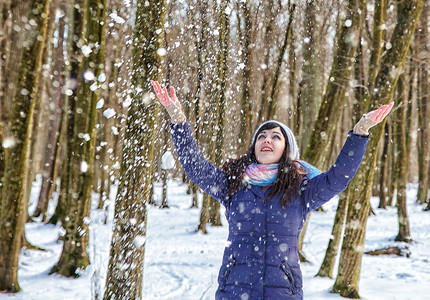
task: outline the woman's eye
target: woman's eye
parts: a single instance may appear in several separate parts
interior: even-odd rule
[[[265,138],[265,136],[263,135],[259,135],[257,139],[260,140]]]
[[[274,139],[282,140],[281,139],[279,135],[277,135],[273,137],[275,138]]]

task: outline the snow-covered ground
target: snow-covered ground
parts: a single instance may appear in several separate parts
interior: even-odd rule
[[[144,299],[213,299],[217,286],[216,279],[221,260],[227,234],[227,221],[223,218],[223,227],[209,227],[209,235],[204,235],[195,232],[199,216],[199,209],[190,209],[191,199],[186,193],[186,187],[176,182],[170,182],[168,193],[169,209],[149,208],[144,271]],[[368,220],[365,251],[390,246],[408,247],[411,254],[409,258],[393,256],[363,256],[359,291],[362,299],[412,299],[421,300],[430,298],[430,212],[424,212],[423,207],[415,203],[416,188],[411,185],[408,191],[408,213],[413,243],[406,245],[394,242],[398,230],[396,209],[392,207],[385,210],[377,209],[377,198],[371,200],[377,216],[370,216]],[[104,286],[107,267],[112,224],[110,220],[107,226],[102,224],[100,212],[93,212],[91,218],[91,242],[90,251],[93,263],[75,280],[56,275],[48,275],[50,269],[57,261],[63,247],[57,239],[60,230],[59,226],[46,225],[38,222],[26,224],[27,240],[47,251],[22,250],[19,265],[19,281],[22,291],[16,294],[0,294],[0,299],[41,299],[45,300],[72,299],[92,299],[92,286]],[[313,277],[319,268],[325,253],[338,200],[334,199],[324,206],[326,212],[316,212],[312,214],[304,244],[304,250],[311,263],[302,265],[305,299],[344,299],[337,295],[329,293],[335,279]],[[32,190],[31,204],[29,210],[33,211],[38,192],[39,186],[36,182]],[[95,269],[100,276],[93,276]]]

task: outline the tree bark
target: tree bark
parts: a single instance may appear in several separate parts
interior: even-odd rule
[[[345,219],[347,207],[347,190],[339,195],[339,201],[335,216],[334,222],[329,242],[324,259],[318,272],[316,276],[333,278],[332,274],[341,238],[341,234],[343,229],[343,226]]]
[[[225,12],[230,0],[224,0],[220,2],[219,10],[219,34],[217,60],[217,69],[216,86],[214,92],[214,99],[212,99],[210,109],[214,111],[215,117],[211,118],[210,123],[213,128],[211,134],[212,138],[208,140],[208,149],[211,163],[218,166],[221,165],[223,154],[224,132],[225,120],[224,116],[225,112],[227,79],[228,63],[227,65],[230,33],[230,24],[229,15]],[[219,211],[219,205],[211,206],[210,204],[213,199],[208,199],[209,203],[206,205],[202,205],[200,220],[198,227],[198,230],[202,230],[203,233],[207,232],[206,229],[206,224],[210,219],[211,214],[214,218],[211,223],[219,226],[221,223]],[[218,210],[218,212],[214,211],[211,213],[210,207],[213,207],[213,210]],[[214,148],[214,152],[210,150]]]
[[[208,233],[207,228],[207,224],[209,220],[209,214],[210,200],[210,196],[205,193],[203,195],[202,206],[200,214],[199,223],[197,229],[197,231],[201,231],[203,235]]]
[[[66,203],[66,217],[62,219],[62,227],[66,230],[63,239],[63,249],[57,264],[51,269],[51,273],[58,273],[67,277],[78,277],[80,269],[85,269],[90,262],[87,247],[89,243],[89,227],[88,221],[91,204],[91,193],[93,186],[94,162],[96,138],[96,130],[97,114],[96,105],[99,99],[100,91],[103,81],[100,76],[104,71],[104,55],[106,12],[106,1],[88,0],[85,7],[85,33],[83,41],[84,45],[91,49],[90,53],[85,54],[80,65],[80,79],[78,83],[73,121],[73,135],[69,164],[68,192],[65,199]],[[91,71],[93,78],[89,77]]]
[[[240,3],[240,7],[243,13],[244,22],[243,39],[243,43],[242,58],[244,66],[242,73],[242,89],[240,117],[238,144],[238,148],[237,152],[240,154],[245,153],[251,141],[252,130],[251,125],[252,118],[251,111],[251,79],[253,68],[253,62],[255,43],[254,25],[251,14],[251,3],[245,1]]]
[[[114,109],[117,115],[121,115],[121,110],[118,94],[121,89],[119,87],[121,79],[120,68],[120,62],[128,59],[122,56],[121,52],[124,48],[122,46],[124,35],[128,35],[123,25],[116,22],[112,25],[108,19],[109,26],[106,32],[106,49],[105,58],[107,83],[109,83],[107,87],[104,91],[103,97],[105,100],[104,106],[111,109]],[[104,209],[104,219],[103,223],[106,224],[109,212],[111,187],[115,179],[116,169],[113,168],[114,157],[119,157],[114,153],[118,152],[117,147],[117,139],[111,130],[116,127],[121,119],[109,118],[105,118],[103,122],[103,140],[101,144],[100,160],[103,166],[101,170],[100,198],[98,209]],[[112,19],[111,12],[122,12],[118,15],[123,18],[127,13],[125,9],[125,4],[120,0],[115,0],[108,3],[108,16]],[[128,89],[128,85],[121,85],[121,88]]]
[[[269,78],[269,70],[271,51],[273,47],[273,34],[275,22],[275,5],[274,0],[264,1],[265,9],[265,14],[264,19],[266,23],[264,35],[265,36],[263,44],[264,54],[264,63],[260,67],[263,74],[263,79],[261,85],[261,100],[259,104],[260,108],[258,112],[256,125],[255,126],[255,130],[265,120],[266,112],[266,106],[263,104],[266,103]]]
[[[17,44],[13,47],[23,48],[22,59],[19,68],[17,82],[13,82],[18,92],[14,95],[9,128],[4,136],[12,140],[13,144],[4,148],[4,174],[2,182],[2,189],[0,215],[0,259],[0,291],[16,292],[20,290],[17,277],[19,252],[24,231],[26,200],[25,196],[28,182],[27,172],[33,115],[37,99],[37,90],[41,67],[43,49],[45,41],[49,7],[49,0],[31,1],[21,1],[15,4],[19,9],[13,17],[19,20],[34,20],[36,28],[27,29],[20,27],[25,34],[25,38],[22,44]],[[7,98],[11,95],[3,95]]]
[[[396,204],[397,208],[399,229],[398,234],[395,239],[395,241],[404,242],[411,242],[412,240],[410,235],[409,224],[406,208],[406,200],[408,169],[408,157],[406,137],[406,121],[407,105],[403,104],[397,111],[396,125],[397,129],[398,137],[397,150],[398,156],[396,170],[397,168],[399,174],[397,192],[397,202]],[[405,83],[404,85],[405,76],[402,75],[398,85],[398,93],[401,98],[405,99]]]
[[[361,261],[364,245],[365,229],[367,220],[370,210],[370,204],[371,188],[379,145],[386,120],[384,120],[381,125],[375,128],[369,140],[367,151],[360,168],[349,186],[349,199],[345,231],[342,247],[337,278],[332,290],[333,293],[339,293],[342,297],[359,298],[358,285],[361,266]],[[372,91],[371,100],[373,105],[385,104],[390,102],[400,74],[402,69],[412,36],[423,7],[423,1],[420,0],[406,2],[398,1],[398,16],[396,25],[391,40],[392,48],[388,50],[381,62],[381,67],[377,75],[375,82],[375,87]]]
[[[201,124],[200,108],[202,104],[201,100],[204,93],[204,88],[203,83],[205,76],[205,71],[206,63],[204,57],[205,53],[207,50],[208,39],[206,34],[209,28],[207,19],[208,9],[208,1],[195,1],[195,5],[199,8],[200,22],[200,31],[194,30],[194,35],[196,46],[197,61],[196,86],[193,100],[192,100],[194,107],[192,116],[195,121],[193,133],[198,144],[201,139],[201,134],[200,129],[202,128]],[[197,196],[198,188],[196,184],[190,181],[188,181],[190,191],[192,195],[192,201],[191,208],[198,208],[198,201]],[[193,12],[191,12],[191,19],[194,25],[197,23],[193,16]]]
[[[60,146],[59,141],[61,125],[63,118],[64,94],[62,90],[65,84],[64,55],[63,43],[64,39],[65,18],[64,16],[59,19],[58,32],[58,45],[53,54],[54,62],[54,66],[53,73],[57,79],[53,88],[52,108],[48,130],[49,130],[42,167],[42,182],[38,202],[33,217],[37,217],[42,215],[42,222],[46,221],[48,205],[52,195],[52,186],[55,185],[54,180],[54,174],[57,167],[57,154]],[[63,10],[65,6],[61,5],[61,9]]]
[[[369,63],[368,90],[370,91],[372,90],[380,67],[382,55],[383,47],[382,47],[385,36],[386,30],[384,25],[386,21],[386,11],[387,9],[386,4],[387,0],[376,0],[374,7],[373,29],[372,44],[372,48],[371,55]],[[365,111],[367,107],[365,107],[360,111]]]
[[[428,45],[430,41],[429,36],[428,25],[430,4],[427,1],[427,5],[423,11],[420,22],[420,26],[417,30],[416,36],[418,49],[417,50],[419,63],[418,68],[418,93],[417,97],[418,111],[418,147],[418,182],[417,201],[421,204],[427,203],[429,200],[429,174],[430,158],[429,144],[430,128],[428,119],[430,115],[428,104],[429,103],[428,98],[430,93],[428,67],[430,62],[429,51]]]
[[[378,208],[386,209],[387,203],[387,195],[388,185],[387,187],[388,182],[387,178],[390,178],[388,170],[390,160],[389,155],[391,146],[390,139],[389,125],[386,122],[384,133],[383,148],[381,160],[381,167],[380,186],[380,190],[379,199],[380,199]]]
[[[289,85],[288,90],[290,105],[288,124],[287,125],[291,128],[293,132],[301,132],[298,127],[299,123],[298,110],[297,108],[298,104],[294,99],[298,99],[296,88],[296,78],[297,56],[295,52],[295,42],[297,37],[295,36],[294,29],[291,34],[291,41],[289,45],[289,53],[288,55],[289,63],[288,67],[289,71]],[[300,144],[301,139],[297,139],[297,143]]]
[[[360,13],[366,0],[350,0],[348,3],[347,14],[344,19],[338,37],[338,44],[335,55],[333,59],[332,68],[327,86],[325,95],[323,97],[317,120],[314,125],[314,129],[311,135],[303,154],[303,158],[318,168],[322,169],[326,164],[339,120],[341,115],[343,106],[354,64],[357,49],[359,41],[360,28],[364,17],[364,13]],[[300,107],[303,108],[304,104],[300,96]],[[306,228],[302,229],[301,237],[304,236]],[[301,83],[301,94],[304,88]],[[347,23],[351,20],[351,24]]]
[[[391,135],[391,142],[392,144],[390,148],[390,157],[389,166],[391,175],[389,179],[388,190],[388,194],[387,205],[389,206],[393,206],[393,201],[395,192],[397,188],[398,176],[398,170],[395,168],[397,159],[397,152],[395,145],[397,145],[398,137],[395,126],[394,126],[393,122],[386,122],[389,124]]]
[[[354,65],[355,57],[359,41],[359,35],[362,22],[364,18],[364,14],[360,12],[366,0],[348,0],[347,14],[342,22],[338,40],[338,44],[335,55],[333,59],[332,68],[327,86],[313,131],[308,141],[306,141],[306,148],[303,154],[303,158],[320,169],[324,164],[330,148],[330,141],[335,133],[337,124],[341,114],[343,105]]]
[[[161,80],[161,57],[157,54],[157,50],[163,47],[166,1],[162,0],[147,6],[144,0],[138,0],[137,5],[136,18],[133,39],[133,62],[132,85],[133,91],[131,104],[128,113],[121,167],[120,182],[115,206],[114,225],[104,299],[142,299],[142,281],[146,233],[147,208],[152,187],[152,169],[151,164],[154,159],[155,127],[157,123],[158,107],[154,100],[150,99],[149,93],[141,92],[151,90],[150,80]]]
[[[63,134],[63,146],[64,156],[62,162],[62,171],[60,175],[60,191],[55,212],[48,222],[50,224],[56,224],[60,219],[63,224],[67,223],[66,218],[67,199],[71,197],[71,189],[70,185],[71,179],[71,164],[74,141],[75,139],[74,134],[75,112],[76,108],[78,80],[80,72],[80,67],[82,60],[81,44],[84,39],[84,24],[86,4],[86,0],[73,0],[74,5],[70,9],[73,11],[65,14],[70,16],[71,21],[68,25],[70,34],[67,45],[70,63],[69,70],[70,73],[66,82],[67,93],[71,94],[65,101],[63,128],[61,134]]]
[[[212,198],[211,197],[211,201],[209,209],[209,218],[208,222],[213,226],[217,227],[218,226],[222,226],[220,212],[220,203],[216,200]]]
[[[320,51],[318,43],[319,39],[319,30],[314,30],[318,28],[317,11],[318,7],[322,5],[322,0],[312,0],[306,2],[304,29],[303,58],[301,88],[301,96],[300,94],[301,108],[300,113],[302,117],[302,122],[301,131],[299,132],[300,138],[300,148],[304,150],[311,134],[321,101],[322,87],[320,73],[321,70]]]
[[[165,109],[162,113],[161,111],[162,116],[160,121],[160,125],[162,133],[161,133],[163,141],[161,152],[161,156],[167,149],[170,135],[169,132],[170,117]],[[161,173],[162,191],[161,208],[169,208],[168,201],[167,193],[168,187],[167,183],[169,170],[161,166]],[[169,44],[166,35],[165,31],[164,46],[167,51],[166,64],[167,71],[166,80],[166,86],[171,86],[171,67],[173,63],[172,59],[169,53],[170,51]],[[172,13],[172,5],[170,5],[168,11],[166,15],[166,22],[170,23],[169,17]]]
[[[4,9],[8,9],[7,14],[3,9],[4,19],[4,24],[2,24],[5,31],[2,42],[2,58],[3,62],[2,67],[3,68],[1,86],[0,109],[0,114],[3,125],[3,139],[10,137],[10,121],[12,117],[12,112],[13,100],[18,87],[17,84],[24,47],[20,46],[26,44],[26,46],[32,43],[29,32],[34,32],[30,29],[26,28],[25,25],[28,25],[28,18],[30,3],[32,2],[25,0],[20,1],[10,1],[5,4]],[[15,30],[12,28],[18,28],[24,30]]]
[[[289,11],[289,19],[287,27],[285,31],[285,35],[283,44],[281,48],[280,47],[280,52],[278,56],[276,69],[275,72],[270,96],[267,100],[268,107],[267,110],[267,114],[266,119],[269,120],[275,118],[275,114],[276,112],[278,99],[281,70],[282,65],[289,40],[290,35],[291,36],[293,17],[294,19],[295,4],[292,4]]]
[[[11,1],[7,0],[0,3],[0,200],[1,202],[2,188],[2,183],[4,172],[4,151],[3,147],[4,139],[4,127],[5,117],[3,112],[4,110],[3,105],[4,107],[4,91],[5,85],[4,74],[6,63],[6,49],[8,32],[9,28],[8,24],[11,22],[7,21],[10,19],[8,14],[10,10]],[[0,216],[1,214],[1,205],[0,203]]]

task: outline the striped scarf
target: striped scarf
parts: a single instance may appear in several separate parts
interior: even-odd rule
[[[255,163],[248,165],[245,171],[244,176],[244,181],[254,185],[261,186],[266,186],[274,182],[277,176],[279,164],[258,164]]]
[[[247,166],[244,173],[244,181],[254,185],[261,186],[266,186],[272,183],[276,180],[278,169],[279,164],[275,163],[276,164],[258,164],[254,163]],[[300,160],[301,165],[301,169],[307,174],[307,178],[310,179],[322,173],[321,171],[312,165],[302,160]]]

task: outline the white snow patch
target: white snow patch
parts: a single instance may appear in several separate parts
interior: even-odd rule
[[[195,232],[199,219],[200,209],[189,209],[192,200],[190,195],[186,194],[187,187],[179,182],[169,180],[167,197],[170,208],[162,210],[155,206],[148,206],[148,221],[145,248],[143,299],[161,300],[188,299],[213,299],[217,288],[217,277],[226,243],[228,231],[223,208],[221,212],[223,227],[208,227],[209,234],[205,235]],[[31,243],[47,250],[43,251],[22,249],[20,254],[18,276],[21,292],[14,294],[0,294],[0,299],[14,300],[41,299],[47,300],[66,299],[91,299],[91,277],[95,271],[101,275],[93,277],[104,290],[108,263],[111,238],[114,205],[109,205],[108,223],[103,225],[104,211],[96,210],[99,195],[93,194],[90,229],[89,257],[97,257],[98,263],[94,263],[81,272],[81,277],[74,279],[48,273],[59,259],[62,249],[62,242],[57,240],[61,226],[48,225],[38,221],[26,224],[26,236]],[[409,257],[363,255],[359,292],[362,299],[369,300],[395,299],[400,300],[407,299],[416,300],[429,299],[427,282],[430,282],[430,223],[429,212],[423,211],[424,206],[415,203],[416,186],[410,185],[407,192],[408,200],[408,212],[411,234],[414,242],[407,245],[411,254]],[[320,300],[331,299],[345,299],[329,292],[336,279],[313,277],[318,271],[323,259],[330,236],[338,199],[336,198],[324,205],[325,213],[317,212],[312,213],[302,249],[311,263],[301,265],[303,276],[304,298]],[[403,247],[405,244],[393,242],[398,230],[396,208],[378,209],[378,198],[372,197],[371,203],[376,215],[370,215],[367,224],[365,251],[391,246]],[[33,186],[29,206],[29,213],[35,210],[42,177],[38,176],[37,181]],[[156,183],[155,193],[161,201],[161,184]],[[114,203],[116,192],[115,185],[109,200]],[[53,214],[55,206],[49,205],[49,215]],[[201,208],[202,196],[199,192],[198,199]],[[333,274],[337,275],[337,262]],[[241,295],[245,300],[248,295]]]

